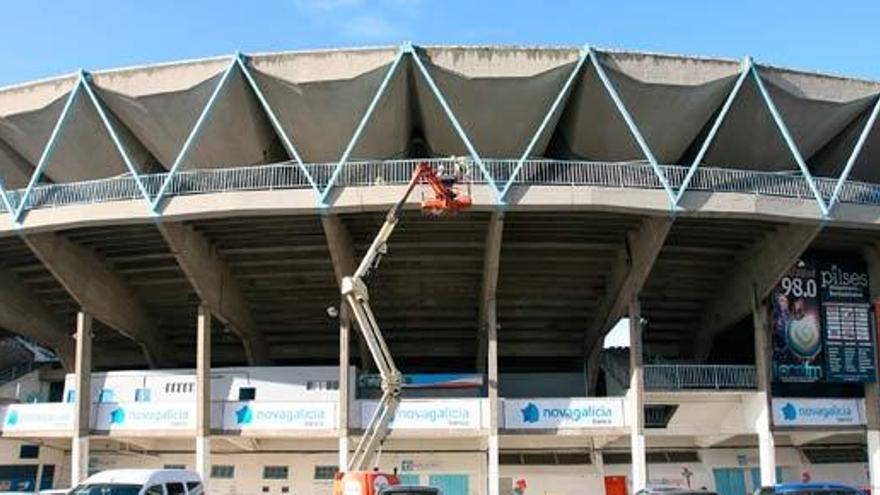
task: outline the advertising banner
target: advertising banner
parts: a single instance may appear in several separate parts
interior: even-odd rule
[[[154,403],[142,402],[140,403],[115,403],[99,404],[97,410],[95,429],[102,431],[173,430],[193,430],[196,426],[196,410],[194,402],[180,403]]]
[[[336,404],[327,402],[230,402],[224,404],[223,415],[223,430],[276,430],[280,431],[308,429],[336,429]]]
[[[481,401],[477,399],[470,399],[444,400],[425,400],[401,401],[390,427],[401,429],[479,429],[481,425]],[[366,401],[361,403],[361,425],[367,425],[378,405],[378,401]]]
[[[771,295],[771,305],[770,326],[772,334],[773,356],[773,376],[776,381],[790,383],[795,382],[804,383],[817,382],[824,379],[825,369],[822,348],[822,334],[819,292],[817,280],[817,269],[810,259],[801,259],[783,276]]]
[[[483,386],[484,380],[483,374],[451,373],[446,374],[404,374],[403,379],[402,388],[409,389],[460,389],[479,388]],[[376,374],[362,374],[359,378],[359,386],[362,388],[370,388],[377,389],[381,388],[381,377]]]
[[[0,425],[2,425],[2,431],[9,432],[44,431],[71,431],[74,425],[74,409],[72,404],[42,403],[38,404],[11,404],[0,408]]]
[[[600,428],[621,427],[625,426],[624,415],[624,399],[609,399],[573,398],[571,399],[529,399],[515,400],[505,399],[503,408],[504,414],[504,427],[510,429],[574,428]]]
[[[777,426],[856,426],[865,425],[864,399],[812,399],[790,398],[773,398],[772,403],[773,424]]]
[[[864,382],[873,381],[875,372],[874,351],[874,340],[871,321],[869,282],[866,264],[858,260],[837,258],[823,260],[820,265],[820,293],[826,353],[827,380],[833,382]]]
[[[775,381],[790,383],[841,382],[872,382],[875,371],[874,349],[875,341],[870,308],[869,281],[866,266],[861,260],[832,255],[812,254],[803,257],[784,275],[771,294],[770,329],[772,333],[773,355],[773,376]]]

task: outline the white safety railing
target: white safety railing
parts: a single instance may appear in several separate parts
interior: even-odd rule
[[[559,185],[649,189],[664,188],[648,162],[598,162],[537,159],[526,161],[514,181],[514,185]],[[268,165],[221,168],[180,170],[172,178],[165,190],[166,197],[234,191],[256,191],[312,188],[309,178],[295,161]],[[700,167],[695,172],[688,186],[688,191],[729,192],[796,198],[814,198],[807,182],[799,173],[764,172],[740,169]],[[134,175],[126,174],[110,178],[62,184],[45,184],[34,187],[23,210],[69,205],[140,199],[144,198]],[[341,170],[333,185],[341,187],[361,187],[402,184],[408,183],[418,159],[349,162]],[[840,191],[840,202],[880,205],[880,185],[847,181]],[[464,171],[465,181],[484,185],[488,180],[470,158],[427,159],[435,167],[456,167]],[[515,159],[483,159],[485,166],[496,182],[506,182],[518,164]],[[337,163],[304,165],[318,187],[327,187]],[[675,165],[660,165],[672,189],[678,189],[683,183],[689,167]],[[145,191],[155,198],[170,173],[140,175]],[[829,199],[837,181],[829,178],[815,178],[820,194]],[[10,205],[19,206],[25,190],[8,191]]]
[[[644,376],[645,388],[649,390],[677,390],[700,389],[723,390],[747,390],[756,388],[756,367],[749,365],[708,365],[671,364],[667,365],[644,365]]]

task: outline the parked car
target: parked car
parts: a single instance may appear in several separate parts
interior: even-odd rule
[[[442,495],[442,494],[439,488],[431,486],[413,485],[390,485],[381,490],[380,495]]]
[[[755,495],[861,495],[862,491],[858,489],[844,484],[829,482],[810,482],[808,483],[781,483],[774,486],[766,487],[756,490]]]
[[[699,490],[676,486],[662,485],[654,485],[638,491],[635,495],[718,495],[714,492],[703,490]]]
[[[199,475],[193,471],[179,470],[120,469],[103,471],[90,477],[84,482],[69,492],[70,495],[203,495],[204,490]]]
[[[63,489],[59,489],[41,490],[38,495],[69,495],[71,491],[71,488],[67,488]]]

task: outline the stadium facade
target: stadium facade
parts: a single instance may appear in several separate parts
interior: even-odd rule
[[[874,304],[880,294],[880,127],[880,83],[732,60],[573,48],[423,47],[406,44],[399,47],[244,55],[77,74],[0,89],[0,326],[11,343],[0,357],[10,369],[0,393],[12,400],[0,407],[0,485],[17,487],[64,485],[98,469],[138,466],[186,466],[204,473],[211,493],[327,493],[329,476],[344,462],[377,397],[371,366],[336,285],[353,267],[419,161],[464,170],[473,208],[450,217],[423,216],[414,196],[371,287],[374,309],[409,385],[380,462],[409,481],[437,484],[448,494],[627,492],[652,483],[709,488],[730,495],[779,480],[833,479],[880,490],[880,403],[876,373]],[[630,350],[603,347],[604,336],[624,317],[629,324]],[[52,349],[60,364],[36,367],[19,347]]]

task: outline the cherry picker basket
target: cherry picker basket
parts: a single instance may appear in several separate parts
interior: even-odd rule
[[[469,159],[459,159],[452,159],[433,165],[423,162],[418,166],[423,170],[420,183],[430,186],[430,193],[423,188],[421,192],[421,208],[423,213],[434,216],[453,214],[470,207],[472,203],[471,194],[472,177]]]

